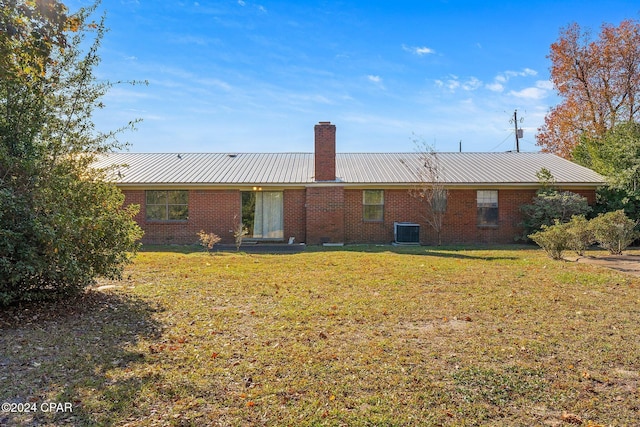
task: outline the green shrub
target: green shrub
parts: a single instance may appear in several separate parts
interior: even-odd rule
[[[573,216],[567,224],[566,232],[568,233],[568,244],[570,249],[575,251],[578,255],[583,256],[586,249],[592,245],[595,241],[594,233],[589,221],[584,216],[580,215],[581,216]]]
[[[556,220],[555,224],[551,226],[545,225],[541,225],[541,230],[529,235],[528,237],[537,244],[553,259],[558,260],[562,259],[563,252],[570,248],[570,239],[568,231],[568,225],[560,222]]]
[[[626,216],[623,210],[618,210],[599,215],[590,221],[590,225],[593,231],[595,239],[602,248],[606,249],[612,254],[620,254],[636,239],[640,236],[640,233],[635,229],[637,222],[632,220]]]
[[[99,62],[97,51],[105,31],[103,21],[94,22],[90,16],[98,4],[71,14],[60,1],[36,2],[19,1],[0,8],[0,126],[0,306],[21,302],[63,297],[79,292],[98,277],[117,278],[137,248],[142,232],[134,220],[139,206],[124,206],[124,195],[111,181],[109,171],[94,169],[95,156],[125,148],[116,140],[120,130],[99,133],[93,122],[93,112],[103,107],[102,98],[113,84],[95,76],[94,68]],[[133,128],[135,121],[121,129]]]
[[[578,194],[566,191],[562,192],[554,190],[547,190],[538,193],[530,205],[524,205],[520,208],[523,215],[523,224],[525,231],[525,236],[541,229],[542,225],[553,226],[556,220],[562,223],[568,222],[573,216],[580,215],[586,215],[591,211],[586,198]]]

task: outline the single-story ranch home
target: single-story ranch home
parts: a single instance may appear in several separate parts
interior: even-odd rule
[[[384,243],[397,242],[437,244],[436,233],[425,219],[426,207],[415,195],[415,190],[424,180],[417,171],[423,167],[425,153],[336,153],[336,127],[328,121],[315,125],[315,153],[113,153],[100,157],[97,167],[117,166],[113,176],[125,196],[125,204],[139,204],[141,209],[135,219],[145,232],[143,242],[154,244],[188,244],[197,242],[199,230],[219,235],[224,243],[234,243],[233,231],[240,222],[248,229],[247,240],[314,244],[333,243]],[[593,171],[551,154],[505,152],[501,153],[436,153],[442,184],[448,191],[445,203],[441,205],[444,212],[440,237],[443,243],[509,243],[522,233],[520,207],[531,202],[540,184],[536,174],[544,167],[551,172],[559,188],[581,194],[594,204],[596,188],[603,184],[603,178]]]

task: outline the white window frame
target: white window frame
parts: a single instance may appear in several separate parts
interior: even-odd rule
[[[384,222],[384,190],[363,190],[363,222]],[[373,196],[374,192],[376,195],[375,199],[379,198],[379,201],[374,203],[371,202],[371,196],[368,200],[368,195]]]
[[[478,226],[494,227],[499,225],[499,219],[498,190],[477,190],[477,220]]]

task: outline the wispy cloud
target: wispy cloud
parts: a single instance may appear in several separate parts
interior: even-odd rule
[[[378,75],[367,75],[366,77],[369,82],[373,84],[378,88],[382,90],[386,90],[385,86],[383,82],[383,78]]]
[[[461,89],[465,91],[474,91],[483,86],[482,81],[477,78],[472,76],[464,80],[460,80],[458,76],[454,75],[450,75],[448,79],[444,80],[436,80],[435,83],[438,87],[447,89],[452,92],[458,90],[456,89]]]
[[[402,45],[402,49],[406,51],[414,54],[420,56],[431,54],[436,54],[435,50],[425,46],[421,47],[411,47],[404,45]]]
[[[216,39],[212,39],[205,36],[196,36],[184,34],[185,35],[172,35],[169,41],[172,43],[179,44],[203,46],[208,46],[213,44],[220,45],[220,40]]]
[[[255,7],[259,12],[267,14],[267,9],[262,5],[256,4],[251,6]],[[248,3],[244,0],[237,0],[237,4],[242,7],[244,7],[248,5]]]
[[[504,90],[504,85],[498,82],[494,82],[486,85],[487,89],[494,92],[503,92]]]
[[[535,87],[530,87],[517,91],[510,91],[509,94],[518,98],[533,100],[537,100],[545,98],[553,88],[553,85],[548,81],[537,81]]]
[[[537,75],[537,71],[529,68],[525,68],[521,71],[506,71],[497,75],[494,80],[501,83],[505,83],[512,78],[517,77],[522,77],[533,76]]]
[[[482,86],[482,82],[478,79],[475,77],[470,77],[470,78],[463,82],[461,86],[463,90],[469,91],[473,91],[481,87]]]
[[[525,68],[520,71],[514,71],[510,70],[502,72],[496,75],[493,82],[486,85],[487,89],[494,92],[502,92],[505,90],[505,86],[512,78],[519,77],[525,77],[536,76],[538,73],[534,70],[529,68]]]

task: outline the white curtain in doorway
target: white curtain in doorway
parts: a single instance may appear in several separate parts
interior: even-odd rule
[[[284,237],[283,226],[283,192],[256,192],[255,211],[254,221],[253,238],[276,239],[281,239]]]

